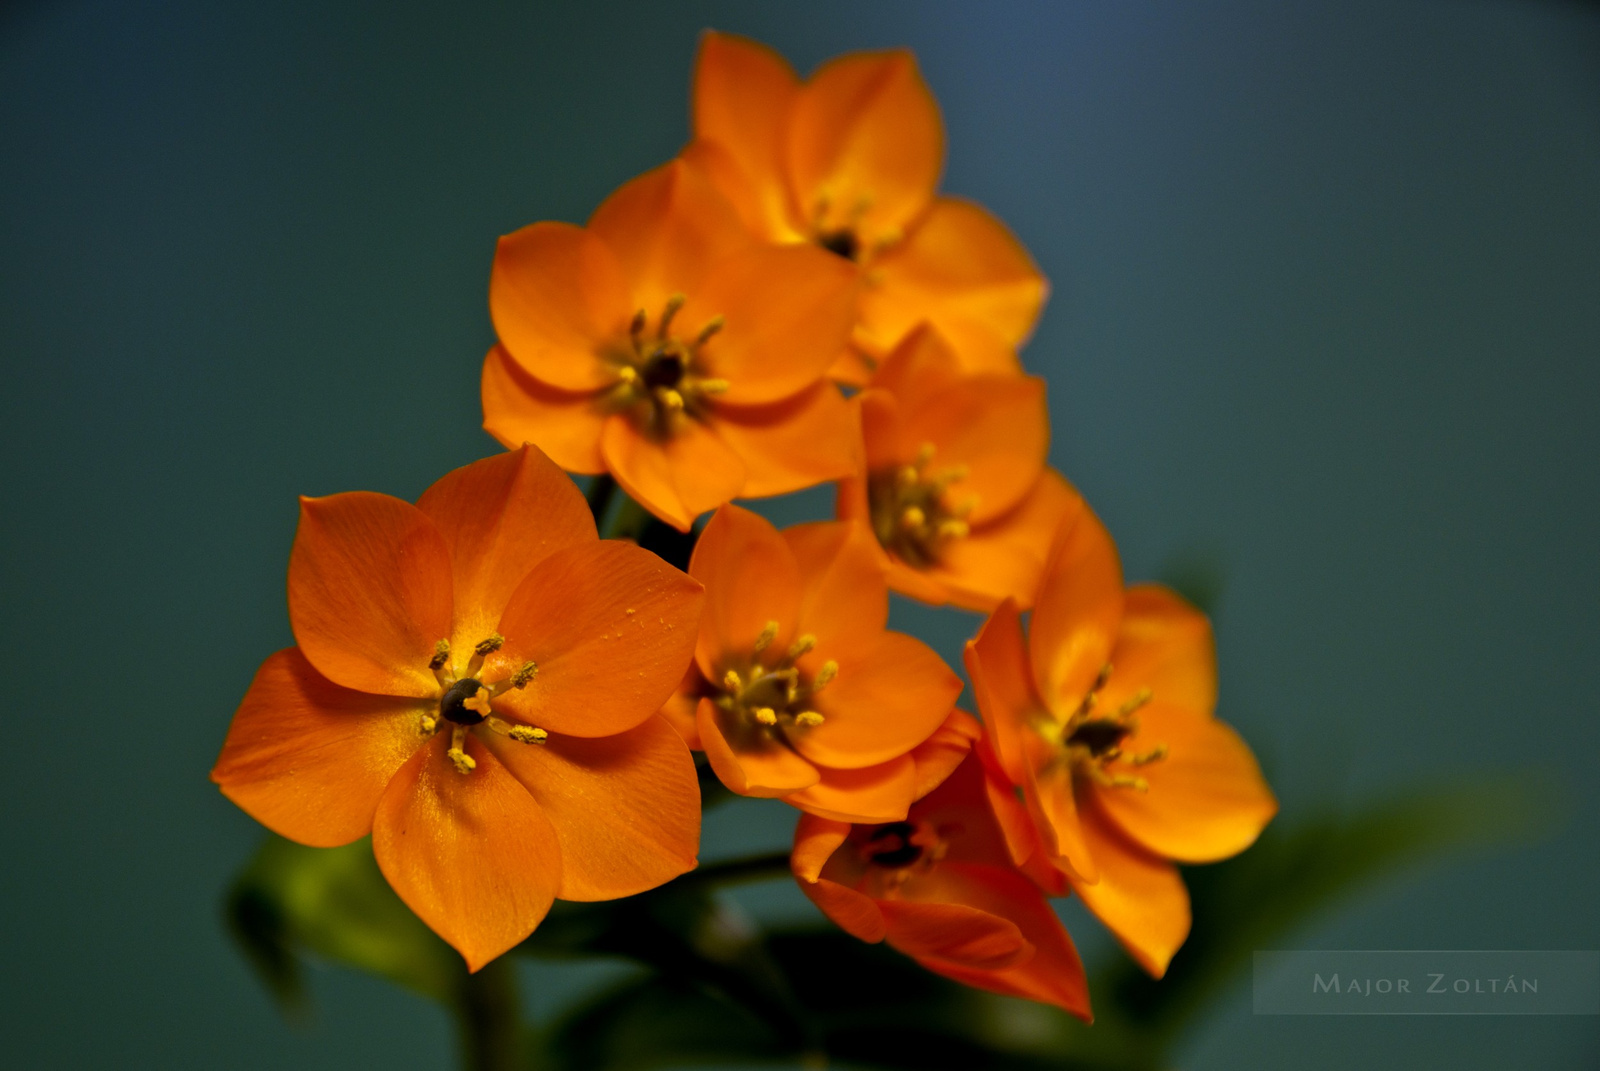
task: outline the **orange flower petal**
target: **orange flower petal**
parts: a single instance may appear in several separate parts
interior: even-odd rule
[[[302,498],[300,522],[291,556],[288,587],[291,626],[303,654],[327,679],[349,688],[379,694],[422,698],[436,696],[440,687],[428,667],[436,643],[449,635],[452,606],[450,552],[434,523],[413,505],[390,496],[367,492],[351,492],[319,498]]]
[[[737,794],[768,798],[778,798],[806,789],[817,783],[820,777],[818,770],[803,758],[782,744],[764,736],[750,734],[735,745],[726,735],[716,707],[709,699],[702,699],[697,708],[696,726],[705,752],[715,772],[724,785]]]
[[[878,905],[887,925],[887,941],[893,947],[920,960],[927,959],[971,969],[988,970],[1012,966],[1031,958],[1034,949],[1024,938],[1016,924],[1007,919],[964,904],[885,900]],[[954,870],[960,864],[949,864],[939,871]]]
[[[754,244],[732,207],[699,171],[677,159],[638,176],[616,190],[598,207],[587,223],[588,232],[601,239],[616,257],[631,297],[632,309],[624,309],[623,325],[634,310],[642,307],[653,322],[673,294],[694,295],[715,263]]]
[[[931,204],[942,166],[944,150],[942,125],[935,102],[908,50],[851,53],[828,62],[806,83],[792,109],[787,149],[793,187],[802,219],[817,218],[823,232],[851,225],[865,249],[899,239]]]
[[[695,722],[698,702],[705,686],[704,679],[695,663],[691,662],[681,683],[659,712],[692,750],[702,750]]]
[[[717,398],[730,404],[751,405],[786,399],[818,382],[848,342],[855,316],[857,271],[849,262],[810,245],[764,246],[718,262],[688,295],[680,317],[690,331],[720,315],[725,324],[700,350],[713,376],[727,380],[729,387]]]
[[[1179,708],[1205,718],[1214,710],[1217,692],[1215,647],[1207,617],[1170,590],[1156,585],[1129,586],[1117,642],[1111,657],[1115,669],[1102,694],[1102,702],[1113,709],[1145,687],[1166,707]]]
[[[677,686],[693,653],[696,625],[703,601],[701,585],[651,553],[627,542],[607,540],[577,545],[549,555],[530,571],[510,598],[496,630],[506,638],[503,648],[486,662],[481,675],[485,680],[503,680],[531,660],[538,672],[524,688],[504,691],[493,699],[495,710],[549,731],[578,737],[604,737],[629,730],[656,714]]]
[[[975,750],[982,768],[985,797],[1005,844],[1007,855],[1013,864],[1021,867],[1036,855],[1043,856],[1043,845],[1027,806],[1019,796],[1019,788],[1005,776],[990,744],[985,739],[976,745]],[[1046,884],[1058,886],[1065,885],[1063,880]],[[1060,894],[1054,889],[1046,889],[1053,894]]]
[[[1030,722],[1045,710],[1033,686],[1030,658],[1024,641],[1019,611],[1014,600],[1005,600],[965,646],[964,660],[987,735],[1002,769],[1012,783],[1021,784],[1026,761],[1024,745]]]
[[[528,792],[473,735],[466,739],[466,751],[477,767],[463,775],[444,757],[449,738],[441,735],[422,748],[399,770],[378,805],[373,831],[373,850],[381,871],[400,897],[426,924],[460,952],[473,972],[526,938],[545,916],[561,883],[562,857],[556,832]]]
[[[763,497],[787,493],[846,476],[854,470],[856,462],[857,417],[853,408],[830,382],[821,382],[791,398],[764,406],[716,405],[717,435],[744,462],[747,475],[740,497]]]
[[[952,485],[948,493],[955,500],[974,494],[978,500],[967,520],[978,526],[1012,509],[1035,483],[1043,470],[1049,437],[1044,381],[1033,377],[983,375],[963,377],[958,383],[915,408],[902,408],[901,447],[908,461],[923,442],[934,444],[933,467],[965,466],[969,475]]]
[[[1020,874],[998,868],[966,866],[957,871],[964,885],[961,895],[965,901],[981,908],[988,905],[995,914],[1001,912],[1018,927],[1023,937],[1034,949],[1033,955],[1019,965],[986,971],[961,966],[946,960],[919,957],[918,962],[931,970],[964,984],[995,992],[1053,1004],[1084,1020],[1092,1020],[1087,983],[1080,959],[1064,927],[1036,888]],[[948,864],[940,870],[952,869]]]
[[[952,710],[938,730],[910,753],[915,767],[914,798],[920,799],[944,782],[970,753],[976,741],[981,738],[982,728],[975,718],[958,708]]]
[[[679,736],[663,718],[653,717],[627,732],[593,740],[553,734],[541,745],[525,745],[495,736],[486,737],[491,749],[534,799],[552,825],[561,844],[562,878],[557,895],[564,900],[591,901],[620,898],[653,888],[695,867],[700,827],[700,796],[693,759]]]
[[[1206,863],[1229,857],[1249,846],[1276,812],[1278,806],[1248,747],[1232,728],[1217,720],[1193,718],[1187,711],[1166,708],[1155,702],[1139,711],[1137,731],[1123,742],[1127,754],[1139,754],[1163,743],[1169,749],[1165,758],[1128,771],[1148,780],[1147,792],[1094,788],[1096,800],[1109,819],[1134,842],[1159,855],[1182,862]]]
[[[686,419],[673,435],[660,441],[642,436],[624,415],[609,418],[602,429],[601,450],[609,470],[630,497],[679,530],[687,532],[700,514],[727,502],[740,493],[747,477],[744,462],[710,428],[695,419]]]
[[[791,858],[791,868],[796,877],[803,882],[816,882],[833,853],[844,843],[850,832],[849,823],[802,814],[796,827]]]
[[[260,667],[234,718],[211,778],[228,798],[269,829],[299,843],[320,847],[342,846],[370,832],[378,802],[393,774],[424,741],[419,732],[421,711],[414,702],[344,689],[321,676],[295,647],[274,653]]]
[[[919,321],[914,325],[908,324],[904,337],[880,364],[868,384],[871,388],[888,392],[902,405],[914,410],[928,403],[946,391],[959,385],[966,374],[960,360],[951,348],[947,339],[929,324]]]
[[[888,621],[888,593],[874,539],[863,525],[834,522],[816,522],[789,527],[782,534],[798,565],[803,587],[795,631],[797,635],[812,634],[817,638],[817,653],[813,659],[819,665],[839,649],[850,650],[875,643]]]
[[[464,664],[474,645],[493,634],[511,594],[534,566],[554,552],[570,546],[592,544],[597,538],[594,522],[583,497],[566,474],[536,447],[524,447],[453,470],[434,484],[418,499],[417,508],[430,517],[451,549],[455,616],[451,644],[458,664]]]
[[[1099,881],[1092,885],[1073,882],[1073,888],[1086,905],[1114,934],[1140,966],[1157,979],[1163,976],[1171,959],[1188,934],[1191,920],[1188,894],[1176,866],[1142,850],[1124,838],[1090,802],[1081,814],[1085,838],[1100,868]]]
[[[1124,603],[1120,563],[1110,536],[1093,512],[1086,508],[1059,535],[1044,576],[1030,623],[1030,651],[1038,690],[1058,717],[1065,718],[1075,709],[1111,656]]]
[[[771,48],[742,37],[707,30],[702,36],[695,69],[692,97],[693,130],[696,141],[687,154],[703,151],[710,142],[725,162],[710,165],[715,172],[723,172],[717,186],[739,210],[749,228],[774,241],[798,239],[793,220],[794,212],[784,173],[784,137],[789,110],[799,91],[799,81],[789,64]]]
[[[1047,283],[1023,246],[997,218],[975,203],[951,197],[939,197],[905,239],[872,264],[876,284],[863,292],[861,316],[876,339],[892,343],[924,319],[960,340],[975,331],[988,333],[1001,345],[1012,349],[1025,341],[1036,323],[1048,291]]]
[[[937,585],[943,598],[961,607],[982,612],[991,611],[1002,599],[1013,598],[1021,609],[1029,609],[1039,588],[1056,533],[1085,505],[1080,495],[1052,470],[1047,468],[1014,510],[972,530],[966,537],[952,541],[945,547],[939,563],[919,574],[924,582]]]
[[[797,750],[812,762],[838,769],[856,769],[881,763],[904,754],[927,739],[944,722],[962,688],[961,681],[926,644],[899,632],[884,632],[870,645],[827,653],[839,666],[837,678],[814,698],[814,707],[825,719],[822,725],[798,731],[793,741]],[[815,651],[801,663],[812,675],[821,664],[821,651]]]
[[[904,820],[914,798],[917,785],[917,766],[908,754],[882,764],[854,770],[819,769],[820,780],[808,788],[782,798],[786,803],[817,816],[851,823],[878,823]]]
[[[1054,762],[1053,749],[1037,737],[1025,740],[1023,789],[1025,800],[1047,853],[1056,866],[1086,884],[1099,880],[1099,866],[1085,838],[1075,796],[1074,781],[1070,768]]]
[[[624,337],[634,307],[620,264],[600,237],[569,224],[541,221],[499,239],[490,279],[490,311],[498,337],[515,362],[544,384],[570,391],[592,391],[609,385],[616,378],[600,359],[602,348],[611,337]]]
[[[607,469],[599,448],[601,432],[606,416],[594,394],[568,392],[547,386],[520,369],[504,348],[498,344],[488,352],[481,377],[481,392],[485,430],[511,450],[525,443],[534,443],[566,471],[584,474],[598,474]]]
[[[720,508],[705,528],[692,555],[689,573],[706,587],[706,604],[700,623],[696,660],[702,673],[710,680],[719,681],[729,655],[748,655],[769,621],[778,621],[780,629],[772,644],[781,647],[791,642],[801,596],[801,577],[792,550],[770,522],[741,507],[730,505]]]

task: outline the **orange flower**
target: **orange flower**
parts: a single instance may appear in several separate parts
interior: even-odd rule
[[[536,449],[526,448],[459,468],[433,485],[416,504],[365,491],[304,500],[289,570],[289,610],[297,645],[267,658],[235,716],[212,777],[230,799],[276,833],[311,846],[337,846],[371,833],[376,861],[401,898],[476,969],[529,935],[554,898],[601,901],[649,889],[695,866],[700,800],[692,758],[671,725],[655,714],[692,656],[701,585],[632,544],[597,540],[589,512],[572,482]]]
[[[1063,527],[1035,603],[1026,642],[1015,602],[1004,602],[966,649],[966,662],[994,754],[1012,784],[1020,786],[1027,814],[1008,817],[997,799],[1016,857],[1026,854],[1027,839],[1014,830],[1030,816],[1047,858],[1146,970],[1159,977],[1188,932],[1188,898],[1173,862],[1214,862],[1247,848],[1276,811],[1276,802],[1246,744],[1213,714],[1216,696],[1215,655],[1207,619],[1167,589],[1147,584],[1124,589],[1115,547],[1097,517],[1087,508]]]
[[[751,231],[775,242],[815,244],[859,265],[865,282],[854,340],[871,361],[888,353],[919,321],[930,320],[952,341],[971,371],[1015,371],[1015,350],[1031,333],[1048,290],[1045,281],[1022,246],[999,221],[974,203],[935,195],[944,157],[944,134],[938,108],[908,50],[850,53],[827,62],[803,84],[779,54],[749,39],[709,32],[702,39],[693,89],[694,138],[682,155],[702,169],[735,206]],[[856,383],[866,374],[859,360],[836,366],[835,375]]]
[[[860,398],[864,446],[858,471],[838,485],[838,517],[866,522],[875,533],[891,587],[933,605],[949,602],[987,612],[1008,596],[1030,606],[1056,531],[1064,517],[1084,508],[1077,492],[1044,463],[1049,431],[1042,379],[990,373],[964,375],[954,354],[932,327],[924,326],[907,336],[869,381]]]
[[[904,822],[856,826],[806,815],[798,823],[791,865],[802,890],[836,925],[864,941],[888,943],[929,969],[967,985],[1056,1005],[1083,1019],[1091,1019],[1086,979],[1076,949],[1039,888],[1011,862],[1002,833],[986,803],[985,769],[974,755],[928,796],[912,806]]]
[[[722,197],[682,163],[676,161],[625,184],[602,204],[584,228],[553,222],[536,223],[499,240],[490,283],[490,308],[501,343],[488,354],[481,383],[486,429],[508,447],[532,441],[572,473],[611,473],[631,496],[664,520],[687,532],[696,516],[736,497],[781,494],[839,477],[852,468],[851,410],[824,374],[847,340],[853,315],[856,285],[851,267],[815,249],[763,245],[748,235]]]
[[[888,594],[867,532],[859,525],[820,523],[792,527],[781,534],[763,518],[735,506],[725,506],[711,519],[694,550],[689,573],[706,586],[707,600],[695,652],[695,665],[666,711],[694,748],[704,749],[719,779],[734,792],[747,796],[778,797],[806,811],[862,821],[901,819],[914,798],[946,773],[971,741],[970,721],[949,718],[962,683],[930,648],[910,636],[886,630]]]

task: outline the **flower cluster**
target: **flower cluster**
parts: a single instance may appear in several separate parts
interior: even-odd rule
[[[791,868],[804,893],[847,933],[890,945],[950,979],[1090,1015],[1083,966],[1047,898],[1075,894],[1158,977],[1189,931],[1188,898],[1175,864],[1215,861],[1248,847],[1276,809],[1248,747],[1215,716],[1215,657],[1205,616],[1160,586],[1125,587],[1112,539],[1080,495],[1049,465],[1045,383],[1023,373],[1016,354],[1040,314],[1048,286],[1019,241],[982,207],[937,192],[945,145],[938,109],[909,52],[843,55],[802,81],[775,52],[748,40],[708,32],[694,73],[692,139],[676,159],[621,186],[583,226],[539,221],[499,240],[488,290],[498,341],[482,366],[484,425],[509,451],[448,473],[414,504],[367,492],[304,500],[288,573],[294,646],[267,659],[238,710],[212,776],[228,797],[268,827],[305,845],[338,846],[370,834],[378,866],[400,897],[476,969],[529,936],[555,900],[608,900],[651,889],[695,867],[701,811],[696,758],[735,795],[778,799],[800,811]],[[963,682],[924,642],[886,628],[890,592],[991,614],[965,652],[978,717],[957,708]],[[684,573],[630,539],[598,539],[595,512],[566,473],[592,475],[695,542]],[[837,519],[782,530],[732,502],[835,482]]]

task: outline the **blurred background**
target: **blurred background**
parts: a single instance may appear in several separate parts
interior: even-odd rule
[[[314,975],[315,1018],[286,1026],[226,934],[219,902],[263,833],[206,781],[232,711],[263,656],[290,641],[282,593],[298,495],[367,488],[412,498],[443,472],[496,449],[479,428],[477,369],[491,338],[485,287],[495,237],[537,219],[581,220],[615,185],[673,155],[687,137],[687,88],[698,31],[713,26],[771,42],[804,71],[842,50],[911,45],[943,108],[950,147],[944,188],[979,200],[1010,223],[1055,287],[1025,364],[1050,380],[1054,463],[1082,488],[1118,538],[1130,578],[1189,576],[1217,590],[1222,709],[1263,758],[1288,821],[1431,785],[1513,780],[1554,795],[1558,814],[1519,843],[1406,869],[1298,929],[1279,948],[1600,949],[1600,626],[1600,418],[1600,9],[1560,3],[734,3],[544,4],[9,2],[0,7],[0,536],[0,640],[19,693],[0,789],[0,1059],[11,1067],[434,1068],[455,1058],[445,1013],[401,989],[346,970]],[[1182,1038],[1183,1067],[1585,1068],[1600,1065],[1600,1019],[1253,1017],[1244,974],[1216,1012]],[[703,859],[786,845],[792,813],[775,803],[714,811]],[[543,1015],[620,967],[525,967],[529,1009]],[[898,606],[895,619],[955,660],[976,618]],[[809,913],[795,889],[764,885],[739,894],[760,918]],[[1075,938],[1094,961],[1120,954],[1093,921],[1068,909]],[[785,520],[827,510],[826,493],[775,506]]]

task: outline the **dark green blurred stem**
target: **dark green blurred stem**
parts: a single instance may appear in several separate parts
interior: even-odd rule
[[[511,1071],[524,1068],[519,1002],[513,964],[507,956],[490,962],[475,974],[465,976],[461,983],[454,1009],[457,1022],[462,1057],[461,1066],[468,1071]]]
[[[597,527],[601,525],[616,489],[616,482],[611,475],[604,473],[593,477],[586,498]]]
[[[790,876],[790,855],[786,851],[730,860],[704,865],[678,879],[677,884],[687,884],[721,886],[749,882],[769,880]]]
[[[607,529],[603,533],[606,538],[631,540],[637,543],[653,519],[651,514],[629,496],[624,494]]]

